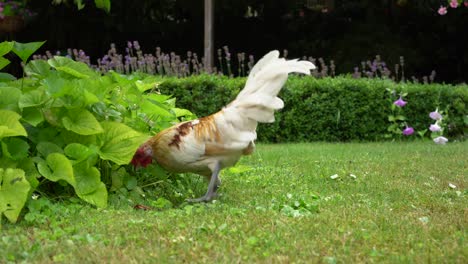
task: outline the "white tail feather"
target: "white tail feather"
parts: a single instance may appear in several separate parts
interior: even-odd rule
[[[310,61],[286,60],[283,58],[279,58],[279,52],[275,50],[268,53],[252,68],[244,88],[232,102],[223,109],[222,115],[218,117],[217,122],[224,134],[228,135],[232,144],[236,142],[244,142],[245,145],[256,139],[256,132],[257,122],[266,123],[274,122],[274,111],[284,107],[283,101],[277,96],[283,86],[287,80],[288,74],[293,72],[305,74],[310,74],[310,70],[315,69],[315,66]]]
[[[310,74],[310,70],[315,69],[315,67],[310,61],[286,60],[283,58],[279,58],[279,52],[275,50],[268,53],[254,66],[249,76],[244,88],[238,95],[234,101],[230,103],[227,107],[236,108],[240,114],[259,122],[274,122],[274,111],[283,108],[284,104],[282,100],[277,96],[287,79],[289,73],[293,72],[305,74]]]

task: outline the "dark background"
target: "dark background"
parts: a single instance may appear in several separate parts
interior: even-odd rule
[[[236,1],[215,1],[215,46],[219,48],[228,44],[232,53],[243,52],[259,57],[271,49],[288,49],[290,58],[307,55],[336,61],[337,73],[349,73],[364,60],[372,60],[378,53],[393,72],[394,63],[399,63],[400,55],[405,57],[405,75],[428,76],[433,69],[437,72],[436,81],[450,83],[466,82],[468,73],[468,9],[462,5],[456,9],[449,8],[449,13],[443,17],[437,14],[438,7],[447,1],[427,0],[380,0],[336,0],[333,10],[325,12],[308,8],[305,0],[240,0]],[[1,35],[1,39],[12,39],[22,42],[48,40],[40,52],[74,48],[83,49],[92,59],[92,63],[107,53],[111,43],[115,43],[122,54],[128,40],[138,40],[143,50],[148,53],[153,52],[156,46],[160,46],[163,51],[184,54],[189,50],[202,54],[203,50],[203,0],[165,0],[159,1],[141,0],[135,1],[113,0],[110,14],[95,8],[92,1],[85,1],[86,7],[79,11],[73,3],[54,6],[50,0],[33,0],[27,5],[38,14],[36,18],[17,34]],[[248,6],[257,11],[258,17],[245,17]]]

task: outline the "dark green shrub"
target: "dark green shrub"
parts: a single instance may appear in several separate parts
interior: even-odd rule
[[[372,79],[357,79],[342,77],[317,79],[310,77],[291,76],[280,94],[285,103],[285,108],[276,113],[276,122],[271,124],[260,124],[258,130],[259,141],[268,142],[334,141],[383,140],[388,133],[387,129],[389,125],[388,117],[391,113],[391,106],[395,96],[388,91],[402,92],[409,93],[405,98],[408,102],[404,109],[408,124],[418,131],[426,130],[433,121],[427,115],[437,107],[448,111],[448,131],[446,135],[452,138],[461,138],[464,134],[465,125],[464,120],[468,98],[468,90],[466,85],[455,86],[442,84],[430,84],[396,83],[388,80]],[[236,78],[232,79],[222,76],[215,76],[201,75],[182,79],[170,78],[164,79],[159,88],[163,94],[170,94],[177,98],[178,106],[184,108],[190,109],[199,116],[204,116],[215,112],[234,99],[245,83],[246,78]]]
[[[166,78],[158,87],[162,94],[170,94],[177,98],[177,106],[187,106],[187,109],[194,109],[197,116],[205,116],[216,112],[235,98],[238,93],[245,83],[246,78],[229,78],[225,76],[205,75],[201,75],[184,78]]]

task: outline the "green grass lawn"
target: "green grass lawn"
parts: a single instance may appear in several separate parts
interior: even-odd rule
[[[356,263],[364,262],[387,263],[468,263],[467,229],[468,223],[467,189],[468,183],[468,142],[450,144],[441,146],[426,141],[402,143],[328,144],[324,143],[273,145],[260,145],[254,155],[243,159],[240,166],[222,173],[223,183],[218,200],[212,204],[190,205],[183,204],[174,209],[144,211],[110,205],[106,210],[97,210],[84,204],[63,202],[52,205],[44,214],[42,221],[21,221],[14,225],[4,222],[0,244],[0,262],[126,263],[172,263],[195,262],[218,263],[258,262],[273,263]],[[196,189],[201,196],[206,185],[201,181]],[[330,177],[335,174],[339,175],[335,180]]]

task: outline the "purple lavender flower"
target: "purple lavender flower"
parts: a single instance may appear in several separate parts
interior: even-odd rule
[[[441,131],[441,127],[436,123],[435,124],[431,124],[429,128],[429,130],[433,132],[437,132]]]
[[[140,50],[140,46],[138,41],[133,41],[133,46],[136,50]]]
[[[403,100],[401,96],[400,96],[398,100],[396,100],[393,104],[399,107],[404,107],[407,103],[407,102]]]
[[[403,135],[408,136],[413,134],[414,133],[414,129],[412,127],[408,127],[408,126],[402,131]]]
[[[432,112],[429,114],[430,118],[434,120],[438,120],[442,119],[442,115],[438,112],[438,109],[435,110],[437,111]]]

